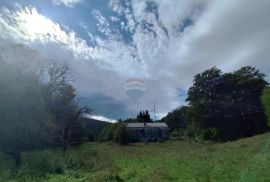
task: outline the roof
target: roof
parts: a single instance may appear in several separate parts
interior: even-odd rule
[[[144,127],[144,123],[127,123],[127,127],[130,128],[143,128]]]
[[[148,123],[145,125],[152,127],[168,127],[166,123],[162,122],[155,122],[153,123]]]
[[[166,123],[162,122],[155,122],[153,123],[146,123],[146,126],[151,127],[168,127]],[[128,123],[127,126],[129,128],[142,128],[144,127],[144,123]]]

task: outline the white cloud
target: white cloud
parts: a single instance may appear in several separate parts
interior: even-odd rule
[[[93,48],[87,46],[85,40],[78,38],[75,32],[71,31],[65,31],[63,27],[40,14],[39,14],[35,8],[26,8],[15,11],[11,11],[6,8],[0,8],[0,29],[2,33],[1,37],[11,38],[21,42],[28,43],[54,43],[58,44],[69,51],[70,51],[76,56],[81,56],[89,59],[89,55],[94,51]]]
[[[110,123],[115,123],[118,121],[110,118],[104,117],[106,116],[96,115],[92,115],[88,114],[84,116],[84,117],[97,120],[101,121],[112,122]]]
[[[93,16],[94,15],[98,22],[97,26],[99,31],[103,33],[108,36],[111,36],[112,32],[111,33],[110,25],[107,19],[103,16],[99,10],[94,9],[92,12]]]
[[[179,89],[186,91],[191,84],[194,75],[213,66],[219,67],[226,71],[231,71],[245,65],[255,65],[263,71],[269,71],[270,65],[269,56],[270,39],[269,32],[270,26],[268,18],[269,14],[270,1],[266,0],[255,1],[249,0],[230,1],[216,0],[181,0],[177,1],[157,0],[134,0],[126,6],[117,0],[111,0],[109,6],[113,11],[122,17],[106,17],[104,13],[97,10],[92,11],[98,22],[97,29],[106,36],[106,39],[89,31],[90,39],[96,42],[95,46],[90,46],[73,31],[69,31],[58,24],[41,15],[34,9],[27,8],[14,12],[4,8],[0,12],[0,26],[1,36],[12,37],[22,42],[37,43],[54,43],[73,53],[80,62],[73,61],[72,64],[80,79],[76,84],[82,94],[102,93],[119,102],[126,103],[126,107],[131,110],[146,109],[152,108],[155,101],[160,113],[165,113],[185,102],[179,96]],[[124,83],[127,78],[134,76],[144,78],[146,86],[146,90],[138,104],[128,103],[128,98],[123,89]],[[118,24],[131,35],[129,42],[125,42],[120,33],[114,30],[111,24]],[[148,2],[153,3],[158,8],[154,11],[149,11]],[[42,23],[41,27],[33,27],[35,22]],[[187,19],[192,22],[188,25],[184,24]],[[184,31],[180,31],[181,26]],[[87,26],[83,28],[87,30]]]
[[[266,34],[269,34],[270,25],[267,19],[270,15],[267,7],[270,7],[269,1],[264,0],[256,2],[252,1],[225,1],[220,0],[216,1],[207,0],[201,1],[196,0],[190,1],[185,0],[177,1],[158,0],[146,1],[135,0],[131,3],[133,12],[126,12],[126,18],[128,21],[133,19],[139,24],[135,26],[132,43],[136,48],[136,57],[140,59],[145,66],[148,83],[148,89],[145,97],[144,104],[149,106],[149,103],[155,101],[159,102],[161,111],[167,111],[174,107],[181,102],[176,89],[179,88],[186,90],[192,83],[193,76],[202,71],[215,65],[225,71],[232,71],[246,65],[252,65],[257,67],[269,74],[270,62],[269,63],[270,52],[268,50],[270,46],[270,37]],[[157,6],[158,16],[148,10],[146,2],[156,3]],[[185,21],[187,18],[191,20],[191,24],[184,28],[184,32],[180,32],[180,27],[185,25]],[[152,25],[146,29],[145,22]],[[129,30],[129,25],[125,24],[125,29]]]
[[[113,16],[110,17],[113,22],[117,22],[120,21],[120,18]]]
[[[267,33],[270,28],[270,24],[266,17],[270,15],[267,7],[270,7],[270,2],[264,0],[255,2],[253,1],[225,1],[220,0],[212,3],[210,5],[201,17],[198,18],[197,22],[190,31],[185,33],[181,39],[171,44],[173,48],[169,52],[173,59],[177,59],[180,61],[171,65],[171,70],[176,73],[178,78],[189,78],[183,80],[183,85],[189,86],[193,75],[206,69],[215,65],[225,71],[231,71],[246,65],[256,66],[264,72],[270,67],[270,63],[268,60],[270,53],[266,51],[270,46],[270,38]]]
[[[72,7],[82,2],[82,0],[52,0],[53,4],[58,5],[63,5],[68,7]]]
[[[119,0],[110,0],[109,3],[109,7],[115,12],[119,15],[122,15],[124,11],[124,7],[123,6],[120,2]]]
[[[97,44],[95,47],[88,46],[85,40],[78,37],[74,31],[65,30],[65,28],[54,22],[42,15],[34,8],[26,8],[16,11],[12,11],[6,8],[0,8],[0,30],[2,34],[0,36],[5,38],[14,39],[19,42],[22,42],[26,44],[49,44],[54,43],[71,53],[77,58],[89,60],[98,65],[100,68],[105,69],[113,70],[117,73],[124,75],[128,75],[134,72],[138,72],[139,66],[134,65],[134,61],[131,53],[134,52],[133,47],[125,45],[123,42],[114,40],[113,34],[109,40],[103,40],[97,36],[93,36]],[[94,13],[97,17],[100,25],[99,29],[110,36],[111,33],[108,27],[107,21],[98,11],[94,11]],[[128,69],[134,70],[132,72]]]

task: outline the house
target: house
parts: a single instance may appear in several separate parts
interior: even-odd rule
[[[168,127],[166,123],[160,122],[156,122],[152,123],[127,123],[127,128],[131,142],[144,141],[161,141],[166,140],[169,138],[168,131]]]

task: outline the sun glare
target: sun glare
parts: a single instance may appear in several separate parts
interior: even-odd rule
[[[23,11],[18,12],[18,18],[20,21],[19,26],[21,30],[22,31],[29,36],[30,39],[33,40],[37,39],[41,41],[44,41],[44,39],[49,39],[51,35],[52,36],[57,37],[63,39],[61,40],[66,39],[65,32],[61,33],[62,31],[59,25],[58,24],[54,24],[51,20],[39,14],[35,8],[31,9],[27,8]],[[56,32],[59,35],[55,36]]]

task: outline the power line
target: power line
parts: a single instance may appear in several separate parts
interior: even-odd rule
[[[154,121],[156,121],[156,113],[160,113],[156,110],[156,103],[154,101],[154,106],[153,110],[149,111],[152,112],[154,113]]]

